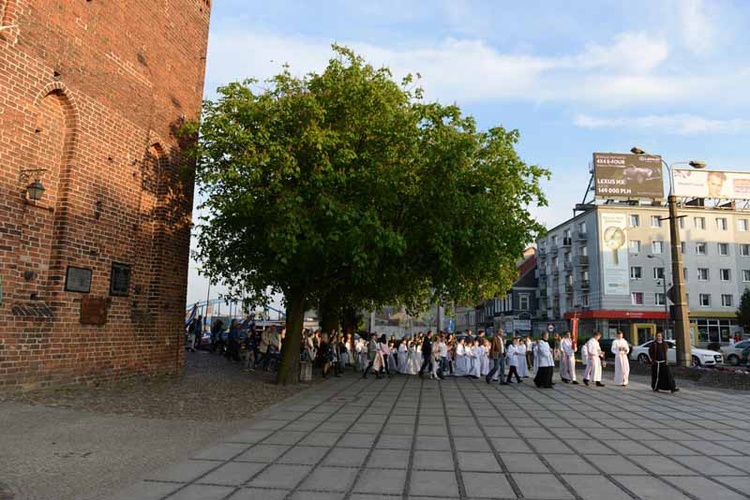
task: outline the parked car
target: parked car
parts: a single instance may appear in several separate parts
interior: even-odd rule
[[[718,352],[692,347],[692,362],[694,366],[699,366],[703,365],[710,366],[714,366],[723,363],[723,356]],[[650,345],[653,343],[653,340],[644,343],[631,349],[630,359],[634,361],[638,361],[643,363],[651,361],[648,353]],[[676,343],[672,340],[664,340],[669,346],[667,357],[670,364],[676,363]]]
[[[603,338],[599,340],[599,344],[601,349],[605,355],[605,359],[614,359],[615,357],[611,350],[612,344],[615,339],[611,338],[603,339]]]
[[[731,345],[722,346],[720,350],[726,362],[734,366],[739,365],[742,358],[742,351],[746,348],[750,346],[750,340],[744,340]]]

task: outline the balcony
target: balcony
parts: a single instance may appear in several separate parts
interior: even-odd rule
[[[572,261],[566,260],[564,263],[564,268],[567,272],[568,271],[572,270],[573,266],[573,265]]]
[[[582,290],[587,290],[590,288],[590,284],[589,280],[582,280],[581,282],[581,286]]]
[[[588,266],[589,264],[589,257],[585,255],[580,255],[576,257],[577,263],[578,265],[583,266]]]
[[[549,254],[552,255],[557,255],[558,249],[557,245],[551,245],[549,249]]]
[[[588,237],[588,233],[586,232],[579,232],[578,231],[577,236],[578,241],[587,241]]]
[[[573,293],[573,285],[571,284],[567,284],[566,283],[565,288],[566,293],[570,294]]]
[[[572,245],[572,238],[568,237],[564,237],[566,238],[563,238],[562,246],[568,248]]]

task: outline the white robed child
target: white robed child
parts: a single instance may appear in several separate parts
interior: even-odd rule
[[[467,347],[465,344],[465,338],[460,338],[457,343],[455,354],[455,365],[454,376],[465,376],[469,374],[470,363],[469,358],[467,354]]]
[[[515,352],[515,356],[517,363],[517,370],[520,377],[524,378],[528,378],[530,373],[528,368],[527,357],[527,347],[525,341],[520,341],[516,346]]]
[[[519,361],[519,357],[518,348],[519,343],[518,338],[514,338],[512,345],[509,345],[506,350],[507,358],[507,363],[509,367],[509,371],[506,379],[506,383],[510,383],[512,376],[515,376],[517,383],[521,383],[522,381],[518,373],[517,369]]]
[[[630,369],[628,357],[630,350],[628,343],[624,338],[623,332],[619,331],[617,333],[617,339],[612,342],[611,350],[615,357],[614,365],[615,369],[614,382],[616,385],[626,387],[629,382],[629,373]]]
[[[415,342],[410,341],[408,345],[408,362],[407,373],[410,375],[416,375],[421,367],[420,350],[417,346]]]
[[[485,339],[480,352],[480,372],[481,376],[485,376],[490,373],[490,361],[489,356],[490,348],[490,344],[489,340]]]
[[[408,353],[407,340],[403,339],[399,345],[398,350],[398,372],[404,374],[408,373]]]
[[[475,340],[472,346],[466,348],[470,363],[469,366],[469,376],[475,378],[479,378],[481,375],[481,370],[479,356],[481,348],[479,344],[479,340]]]
[[[577,349],[574,345],[571,337],[571,333],[567,332],[560,343],[561,352],[560,363],[560,374],[561,380],[565,383],[579,384],[576,379],[575,360],[575,353]]]

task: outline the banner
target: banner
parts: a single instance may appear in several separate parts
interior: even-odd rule
[[[674,169],[674,191],[676,196],[690,198],[731,199],[746,200],[750,199],[750,172],[742,172],[684,169]]]
[[[594,176],[596,181],[595,194],[597,198],[612,199],[618,198],[635,199],[663,199],[664,195],[661,157],[654,155],[644,155],[605,153],[593,153]]]
[[[571,320],[571,335],[574,351],[577,347],[578,338],[579,322],[579,318],[575,315]]]
[[[629,295],[629,281],[628,250],[626,230],[627,224],[627,215],[623,213],[612,213],[600,211],[600,253],[602,265],[602,281],[605,295]]]

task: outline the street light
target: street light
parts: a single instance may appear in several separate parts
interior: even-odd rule
[[[664,333],[665,339],[667,335],[669,314],[668,309],[667,297],[666,276],[666,266],[664,260],[660,257],[652,254],[648,254],[646,258],[653,259],[657,259],[661,262],[663,271],[662,274],[663,294],[665,314],[664,323]]]
[[[684,282],[680,237],[679,233],[676,197],[674,191],[673,166],[678,165],[687,165],[697,169],[706,168],[706,163],[702,161],[676,162],[669,165],[659,156],[661,162],[667,170],[669,175],[669,189],[668,202],[671,245],[672,271],[675,309],[674,326],[675,339],[677,346],[677,365],[691,367],[692,359],[692,353],[689,332],[689,320]],[[649,155],[645,151],[637,147],[633,147],[630,152],[637,155]]]

